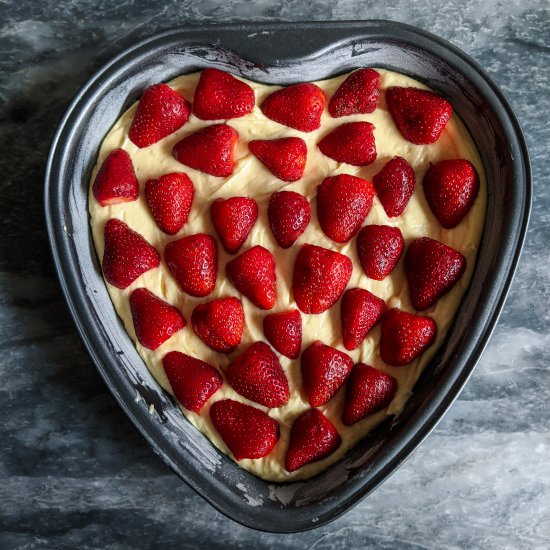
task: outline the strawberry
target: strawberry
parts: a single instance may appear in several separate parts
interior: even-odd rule
[[[319,341],[314,341],[301,355],[301,367],[303,388],[310,405],[314,407],[321,406],[332,398],[336,392],[346,381],[353,367],[353,362],[348,355],[330,346],[324,344]]]
[[[95,178],[93,185],[93,192],[94,196],[101,206],[107,206],[136,200],[139,195],[139,187],[138,182],[130,156],[124,149],[115,149],[109,153],[104,161]]]
[[[270,200],[268,208],[268,217],[270,226],[273,234],[278,244],[283,248],[289,248],[307,228],[311,219],[311,213],[310,206],[306,198],[298,193],[291,191],[282,191],[273,193]]]
[[[338,449],[341,443],[341,437],[332,423],[317,409],[309,409],[296,419],[291,429],[288,448],[285,463],[286,470],[290,472],[297,470],[305,465],[322,459],[328,456]]]
[[[266,316],[263,321],[263,329],[266,338],[277,351],[283,355],[292,359],[298,358],[300,354],[302,339],[302,321],[301,316],[298,310],[293,310],[271,314]]]
[[[255,103],[254,91],[250,86],[227,73],[216,69],[211,68],[202,70],[195,92],[193,107],[193,112],[199,119],[210,120],[228,119],[241,117],[251,112]]]
[[[225,124],[215,124],[200,129],[176,143],[173,149],[173,155],[179,162],[192,168],[214,176],[223,177],[231,176],[234,169],[234,151],[239,135],[237,131]]]
[[[180,231],[187,221],[194,195],[194,188],[193,184],[187,175],[183,173],[171,173],[162,175],[159,179],[151,179],[146,182],[145,189],[145,194],[148,205],[155,220],[160,229],[166,234],[173,235]]]
[[[160,262],[160,256],[155,248],[148,243],[141,235],[131,229],[123,222],[117,219],[110,219],[106,224],[104,230],[104,239],[105,243],[102,267],[105,278],[112,285],[120,289],[124,289],[145,272],[157,267]]]
[[[453,228],[466,216],[473,204],[479,192],[479,180],[476,170],[470,162],[464,159],[455,159],[453,160],[444,160],[430,166],[423,180],[423,185],[425,196],[432,211],[443,227],[448,229]]]
[[[248,147],[251,153],[257,157],[267,168],[270,172],[278,178],[286,182],[293,182],[299,180],[302,176],[305,168],[307,157],[307,146],[303,139],[296,137],[288,137],[272,140],[254,140],[249,142]]]
[[[154,350],[158,347],[175,333],[185,327],[186,323],[182,315],[177,309],[153,294],[152,292],[145,288],[139,288],[134,290],[130,296],[130,305],[133,323],[137,339],[145,347],[149,349]]]
[[[321,117],[325,104],[325,96],[323,91],[317,86],[311,83],[298,83],[278,90],[269,95],[262,103],[261,108],[265,116],[279,123],[304,132],[310,132],[319,128]]]
[[[423,237],[415,240],[408,248],[405,258],[405,271],[409,286],[411,301],[415,310],[425,310],[434,304],[438,299],[452,288],[464,273],[466,266],[466,259],[460,252],[434,239]]]
[[[218,199],[213,202],[211,208],[211,216],[214,227],[219,238],[223,246],[228,253],[233,254],[237,252],[245,241],[256,222],[258,217],[258,208],[255,200],[247,197],[232,197],[228,199]]]
[[[325,136],[317,145],[323,154],[341,163],[345,163],[356,166],[366,166],[375,161],[377,156],[374,136],[373,132],[374,126],[367,122],[362,121],[358,122],[350,122],[341,125]]]
[[[225,373],[229,383],[238,393],[250,400],[270,408],[279,407],[287,403],[290,395],[288,381],[276,355],[266,343],[256,342],[247,348],[245,352],[235,358],[228,366]]]
[[[346,389],[346,398],[343,413],[343,423],[348,426],[352,425],[370,415],[380,411],[387,407],[393,399],[398,387],[397,380],[377,369],[363,363],[355,365],[350,376]]]
[[[273,308],[276,302],[277,290],[275,265],[275,260],[272,254],[264,247],[258,245],[249,249],[226,264],[226,272],[227,276],[236,289],[240,292],[259,308],[268,310]]]
[[[405,209],[415,187],[415,172],[409,163],[401,157],[396,156],[387,162],[384,166],[373,178],[373,183],[378,197],[388,217],[397,217],[401,215]]]
[[[328,237],[334,241],[340,243],[346,242],[356,234],[371,209],[374,196],[374,189],[371,183],[367,180],[346,174],[340,174],[325,179],[318,188],[317,197],[317,212],[321,228]]]
[[[223,378],[216,368],[198,359],[177,351],[172,351],[165,355],[162,361],[164,370],[177,400],[187,409],[198,413],[211,396],[214,395],[223,383]]]
[[[328,110],[332,117],[340,117],[360,113],[364,114],[373,112],[377,106],[380,93],[379,88],[380,74],[374,70],[369,68],[364,68],[355,71],[347,77],[345,81],[341,84],[332,97],[328,106]]]
[[[390,112],[398,129],[406,140],[418,145],[435,143],[439,138],[445,126],[452,115],[452,106],[445,99],[430,91],[409,87],[391,87],[386,90],[386,101]]]
[[[279,439],[280,431],[278,422],[259,409],[230,399],[225,399],[213,403],[209,412],[212,423],[231,452],[236,460],[261,458],[269,454]]]
[[[217,245],[214,238],[205,234],[194,234],[169,243],[165,249],[164,255],[168,266],[182,290],[192,296],[203,297],[211,293],[215,287],[217,275]]]
[[[244,327],[245,319],[242,303],[237,299],[233,297],[227,297],[214,300],[207,303],[197,305],[193,311],[191,319],[193,329],[195,333],[207,346],[216,351],[222,353],[230,353],[239,345],[242,337]]]
[[[357,249],[360,262],[365,272],[368,277],[377,280],[383,280],[394,269],[398,262],[402,253],[404,246],[404,241],[400,228],[383,225],[367,225],[360,230],[357,239]]]
[[[405,365],[411,362],[426,350],[434,341],[437,329],[435,321],[429,317],[412,314],[396,308],[392,308],[385,313],[382,319],[381,326],[380,353],[383,360],[390,365],[399,366]]]
[[[353,288],[346,291],[342,297],[341,306],[341,318],[342,332],[344,347],[348,350],[356,349],[365,338],[370,331],[380,320],[386,309],[385,302],[368,291],[360,288]]]
[[[305,244],[300,250],[295,261],[292,287],[295,300],[300,310],[306,313],[321,313],[331,308],[338,299],[346,287],[351,277],[352,271],[352,262],[348,257],[325,248],[313,245]]]
[[[167,85],[161,83],[149,87],[143,94],[136,110],[129,132],[129,139],[140,148],[148,147],[176,131],[187,122],[190,112],[190,104],[186,100]]]

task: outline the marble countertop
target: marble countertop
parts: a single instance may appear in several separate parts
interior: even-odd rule
[[[550,531],[550,196],[548,116],[550,109],[550,14],[546,0],[465,1],[456,6],[443,0],[396,1],[390,9],[373,0],[294,1],[196,0],[109,2],[103,0],[59,1],[3,0],[0,12],[0,213],[3,221],[0,254],[0,548],[195,548],[199,543],[208,548],[334,548],[345,547],[438,549],[445,548],[550,548]],[[298,535],[273,535],[252,531],[225,518],[179,480],[148,446],[112,398],[79,340],[61,295],[52,266],[43,218],[42,192],[45,161],[55,126],[73,95],[99,65],[133,41],[185,22],[366,19],[385,18],[411,23],[448,39],[476,59],[506,94],[522,125],[531,155],[535,191],[532,218],[525,248],[505,309],[488,346],[465,390],[433,433],[391,478],[359,505],[332,524]]]

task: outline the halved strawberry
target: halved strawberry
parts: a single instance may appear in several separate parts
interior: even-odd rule
[[[310,404],[314,407],[321,406],[332,398],[336,392],[346,381],[353,367],[353,361],[348,355],[319,341],[314,341],[301,355],[301,368],[303,389]]]
[[[225,124],[215,124],[200,129],[178,142],[173,149],[173,156],[181,163],[195,169],[214,176],[223,177],[231,176],[234,169],[234,151],[239,135],[237,131]]]
[[[328,106],[328,110],[332,117],[340,117],[360,113],[364,114],[373,112],[377,106],[380,93],[379,88],[380,74],[374,70],[369,68],[363,68],[355,71],[348,76],[335,92],[330,101]]]
[[[334,251],[314,245],[305,244],[301,248],[296,258],[294,267],[292,287],[294,298],[300,310],[306,313],[321,313],[331,308],[338,299],[345,289],[351,277],[352,271],[352,262],[348,257]]]
[[[140,148],[148,147],[176,131],[187,122],[191,108],[190,104],[181,96],[167,85],[161,83],[149,87],[143,94],[137,107],[129,132],[129,139]]]
[[[268,310],[273,308],[276,302],[277,294],[276,273],[275,269],[276,265],[273,255],[264,247],[258,245],[249,249],[226,264],[226,273],[228,278],[235,287],[240,292],[259,308]]]
[[[463,274],[466,268],[466,259],[460,252],[434,239],[424,237],[416,240],[409,245],[405,258],[405,271],[409,286],[411,301],[415,310],[426,310],[453,287]]]
[[[209,414],[213,424],[222,439],[234,456],[236,460],[261,458],[269,454],[279,439],[280,431],[278,422],[259,409],[230,399],[226,399],[214,402],[210,409]]]
[[[197,305],[194,309],[191,318],[192,327],[194,331],[205,344],[215,351],[222,353],[230,353],[239,345],[242,337],[245,321],[245,317],[241,301],[233,297],[227,297],[218,299],[202,304]]]
[[[400,228],[383,225],[367,225],[360,230],[357,239],[357,249],[360,262],[365,272],[368,277],[377,280],[383,280],[396,266],[401,256],[404,246],[404,241]]]
[[[374,126],[368,122],[361,121],[345,123],[339,126],[323,138],[317,145],[323,154],[341,163],[345,163],[356,166],[366,166],[375,161],[377,156],[374,136],[373,132]]]
[[[387,162],[384,166],[373,178],[373,183],[378,197],[386,213],[390,217],[398,217],[403,213],[414,190],[415,186],[415,172],[409,163],[401,157],[396,156]]]
[[[435,143],[439,138],[445,126],[452,115],[452,106],[445,99],[430,91],[409,87],[391,87],[386,90],[386,101],[390,112],[399,130],[405,139],[415,144],[428,144]]]
[[[166,234],[173,235],[180,231],[187,221],[194,195],[194,188],[193,184],[187,175],[183,173],[171,173],[162,175],[159,179],[151,179],[146,182],[145,189],[146,200],[158,226]]]
[[[317,193],[317,212],[320,225],[325,234],[334,241],[340,243],[346,242],[354,236],[362,225],[372,206],[374,195],[374,188],[369,181],[358,177],[346,174],[342,174],[328,177],[319,185]]]
[[[382,319],[381,326],[380,353],[383,360],[390,365],[399,366],[405,365],[411,362],[424,352],[434,341],[437,329],[435,321],[429,317],[412,314],[397,308],[392,308],[385,313]]]
[[[117,219],[110,219],[106,224],[104,230],[104,239],[105,243],[102,267],[105,278],[109,283],[121,289],[128,287],[131,283],[144,273],[159,266],[160,256],[154,247],[149,244],[141,235],[131,229],[123,222]]]
[[[346,290],[342,298],[341,305],[341,318],[342,332],[344,347],[348,350],[356,349],[365,338],[370,331],[378,322],[386,310],[386,306],[384,301],[365,289],[356,288]]]
[[[291,429],[288,448],[285,463],[285,467],[287,471],[292,472],[308,464],[322,459],[328,456],[338,449],[341,443],[341,437],[332,423],[317,409],[309,409],[296,419]]]
[[[343,413],[343,423],[348,426],[352,425],[370,415],[382,410],[390,404],[394,397],[398,387],[397,380],[377,369],[363,363],[359,363],[353,367],[346,389],[346,398]]]
[[[202,70],[195,92],[193,103],[193,113],[199,118],[205,120],[217,120],[241,117],[251,112],[255,103],[254,91],[250,86],[227,73],[213,68]]]
[[[307,159],[307,146],[303,139],[296,137],[287,137],[273,140],[254,140],[249,142],[248,147],[251,152],[264,164],[273,175],[282,180],[288,182],[293,182],[298,180],[302,177],[305,167]]]
[[[261,108],[265,116],[279,123],[304,132],[310,132],[319,128],[321,116],[325,105],[325,96],[323,91],[317,86],[311,83],[298,83],[278,90],[269,95],[262,103]]]
[[[292,359],[298,358],[300,354],[302,339],[302,321],[301,316],[298,310],[293,310],[271,314],[266,316],[263,321],[263,328],[265,336],[274,348],[280,353]]]
[[[273,234],[278,244],[283,248],[289,248],[307,228],[311,219],[311,211],[310,206],[306,198],[298,193],[291,191],[282,191],[273,193],[270,200],[268,208],[268,217],[270,226]]]
[[[92,187],[94,196],[101,206],[107,206],[136,200],[139,195],[139,187],[138,182],[130,156],[124,149],[115,149],[108,154],[96,176]]]
[[[470,162],[464,159],[455,159],[451,160],[444,160],[430,166],[423,180],[424,193],[432,211],[443,227],[450,229],[455,227],[466,216],[473,204],[479,192],[479,180],[476,170]]]
[[[215,287],[217,275],[217,260],[218,256],[216,240],[207,234],[194,234],[169,243],[165,249],[164,256],[168,266],[181,289],[192,296],[203,297],[211,293]]]
[[[177,351],[172,351],[165,355],[162,361],[165,372],[177,400],[187,409],[198,413],[211,396],[214,395],[223,384],[223,379],[221,375],[215,367],[198,359]]]
[[[221,242],[227,252],[233,254],[237,252],[245,241],[256,222],[258,217],[258,209],[256,201],[248,197],[233,197],[226,199],[218,199],[213,202],[211,206],[211,216],[214,227]]]

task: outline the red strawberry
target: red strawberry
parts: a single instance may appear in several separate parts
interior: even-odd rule
[[[360,262],[365,272],[368,277],[377,280],[383,280],[394,269],[398,262],[402,253],[404,246],[404,240],[401,232],[398,227],[394,227],[382,225],[367,225],[360,230],[357,239],[357,249]]]
[[[321,313],[331,308],[345,289],[351,277],[352,271],[352,262],[348,257],[325,248],[313,245],[304,244],[296,257],[293,276],[293,290],[294,298],[300,310],[306,313]]]
[[[309,409],[295,420],[291,430],[285,464],[286,471],[292,472],[307,464],[320,460],[328,456],[338,449],[341,443],[341,437],[332,423],[317,409]]]
[[[332,398],[336,392],[346,381],[353,367],[353,362],[348,355],[332,347],[317,341],[312,344],[302,353],[301,362],[302,382],[304,391],[309,402],[314,407],[321,406]]]
[[[432,92],[410,87],[391,87],[386,90],[386,102],[396,125],[405,139],[415,144],[428,144],[435,143],[439,138],[445,126],[452,115],[452,106],[443,98]]]
[[[109,283],[121,289],[125,288],[145,272],[158,266],[160,262],[160,257],[157,251],[139,234],[131,229],[123,222],[117,219],[110,219],[106,224],[104,230],[104,238],[105,244],[102,267],[105,278]]]
[[[473,204],[479,192],[479,179],[475,169],[471,163],[463,159],[441,161],[429,167],[423,181],[424,193],[432,211],[443,227],[450,229],[455,227],[466,216]]]
[[[226,264],[226,272],[227,276],[234,286],[240,292],[259,308],[268,310],[273,308],[276,302],[277,293],[275,261],[271,253],[265,248],[259,245],[251,248]]]
[[[343,413],[343,423],[348,426],[352,425],[370,415],[380,411],[387,407],[393,399],[398,387],[397,380],[377,369],[360,362],[353,369],[346,388],[346,398]]]
[[[193,107],[193,113],[199,118],[205,120],[215,120],[241,117],[251,112],[255,103],[254,92],[250,86],[225,72],[211,68],[202,71],[195,93]]]
[[[269,95],[263,102],[261,108],[265,116],[279,123],[304,132],[310,132],[319,128],[321,116],[325,105],[325,96],[322,90],[316,85],[309,83],[299,83],[278,90]]]
[[[310,222],[311,218],[311,212],[309,204],[306,198],[298,193],[291,191],[281,191],[272,194],[268,208],[268,216],[271,229],[274,236],[278,244],[283,248],[289,248],[299,237],[306,229]]]
[[[288,381],[276,355],[267,344],[260,342],[255,342],[243,353],[235,358],[228,366],[225,374],[229,383],[238,393],[250,400],[270,408],[280,407],[288,401],[290,394]]]
[[[212,366],[200,360],[180,352],[172,351],[165,355],[162,361],[165,372],[177,400],[187,409],[198,413],[211,396],[216,393],[223,383],[223,379],[220,373]]]
[[[377,156],[374,136],[373,132],[374,126],[369,122],[350,122],[341,125],[325,136],[317,145],[323,154],[341,163],[345,163],[356,166],[365,166],[370,164],[375,161]]]
[[[236,460],[261,458],[269,454],[279,439],[280,431],[278,422],[259,409],[230,399],[214,402],[209,411],[212,422],[222,439],[234,456]]]
[[[328,237],[334,241],[340,243],[346,242],[356,234],[371,209],[374,195],[374,189],[371,183],[367,180],[346,174],[340,174],[325,179],[318,188],[317,199],[317,212],[321,228]]]
[[[185,327],[186,323],[182,315],[177,309],[153,294],[152,292],[145,288],[138,288],[133,291],[130,297],[130,305],[134,327],[137,338],[142,345],[149,349],[154,350],[158,347],[175,333]]]
[[[240,343],[244,327],[245,317],[241,301],[233,297],[227,297],[214,300],[204,304],[199,304],[194,308],[191,319],[193,330],[205,344],[215,351],[223,353],[231,353]]]
[[[380,353],[383,360],[390,365],[399,366],[405,365],[411,362],[426,350],[434,341],[437,329],[435,321],[430,317],[411,314],[397,308],[393,308],[387,311],[382,319],[381,326]]]
[[[211,210],[211,216],[214,227],[221,242],[228,253],[233,254],[237,252],[245,241],[257,220],[258,214],[258,208],[255,200],[247,197],[232,197],[228,199],[218,199],[212,203]]]
[[[425,310],[435,303],[438,299],[452,288],[464,273],[466,266],[466,259],[460,252],[434,239],[424,237],[416,240],[409,246],[405,258],[405,271],[409,286],[411,301],[415,310]]]
[[[225,124],[216,124],[202,128],[178,142],[173,149],[173,155],[179,162],[190,167],[214,176],[223,177],[231,176],[234,169],[234,151],[239,135],[237,131]]]
[[[96,176],[93,185],[93,194],[102,207],[136,200],[139,195],[139,187],[132,162],[128,153],[122,149],[113,149],[106,158]]]
[[[194,188],[193,184],[187,175],[183,173],[171,173],[162,175],[159,179],[151,179],[146,182],[145,189],[146,200],[158,226],[166,234],[173,235],[180,231],[187,221],[194,195]]]
[[[301,316],[298,310],[290,310],[292,311],[281,312],[268,315],[263,319],[263,328],[265,336],[274,348],[280,353],[292,359],[298,358],[300,354],[302,338],[302,321]]]
[[[305,168],[307,157],[307,147],[305,142],[301,138],[295,137],[288,137],[272,140],[258,140],[250,141],[248,145],[250,151],[278,178],[287,182],[293,182],[299,180],[302,176]]]
[[[167,85],[161,83],[149,87],[144,93],[137,107],[129,132],[129,139],[140,148],[148,147],[176,131],[187,122],[190,112],[190,104],[182,97]]]
[[[390,217],[397,217],[402,214],[415,188],[415,173],[412,167],[405,159],[396,156],[387,162],[381,170],[373,178],[373,183],[378,197],[386,213]]]
[[[194,234],[171,242],[166,246],[164,255],[168,266],[182,290],[192,296],[199,297],[207,296],[214,290],[217,276],[217,247],[215,239],[205,234]]]
[[[332,117],[340,117],[360,113],[364,114],[373,112],[376,109],[380,93],[379,88],[380,75],[375,70],[368,68],[364,68],[355,71],[349,75],[336,91],[329,102],[328,110]]]
[[[386,310],[385,302],[368,291],[360,288],[353,288],[346,291],[342,297],[341,306],[341,316],[342,332],[344,347],[348,350],[356,349],[365,338],[370,331],[378,322]]]

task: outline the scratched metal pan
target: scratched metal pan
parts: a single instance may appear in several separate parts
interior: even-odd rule
[[[241,524],[271,532],[294,532],[313,528],[331,521],[356,504],[393,472],[428,435],[464,386],[486,344],[503,305],[521,251],[529,215],[531,196],[530,166],[519,124],[505,99],[481,68],[462,52],[439,38],[409,26],[383,20],[325,23],[245,24],[203,27],[184,27],[156,35],[121,53],[92,77],[69,106],[53,141],[45,178],[45,205],[49,236],[58,275],[76,326],[100,374],[122,408],[157,453],[179,476],[217,509]],[[102,138],[125,109],[137,100],[147,86],[210,65],[264,83],[288,83],[322,79],[363,66],[383,67],[413,76],[447,97],[469,129],[480,152],[488,180],[488,200],[485,226],[474,276],[443,347],[422,375],[403,413],[395,420],[386,422],[356,446],[343,459],[313,479],[284,485],[266,482],[249,474],[213,447],[208,440],[185,419],[170,396],[163,392],[148,372],[116,314],[103,281],[88,222],[87,191],[89,178]]]

